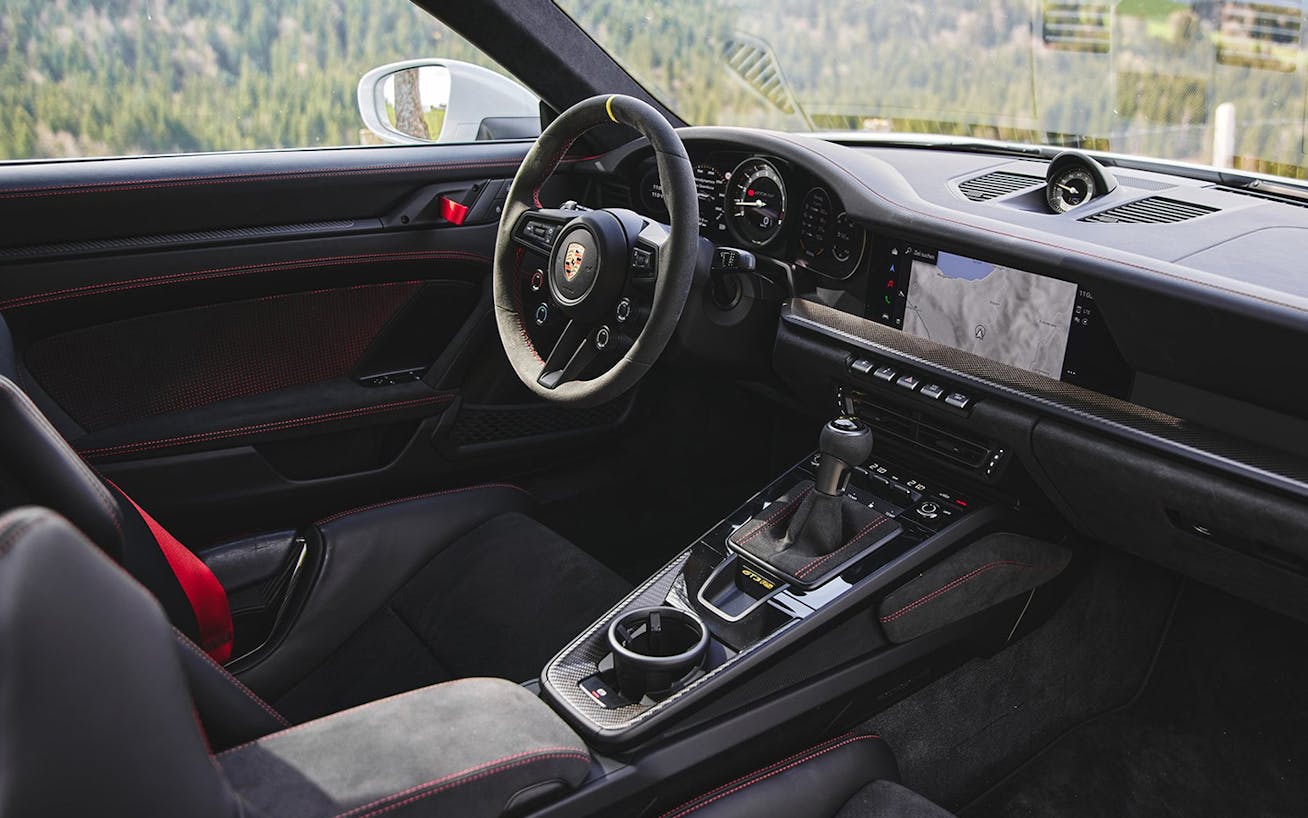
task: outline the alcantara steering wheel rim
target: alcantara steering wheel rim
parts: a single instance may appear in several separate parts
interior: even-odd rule
[[[632,387],[654,363],[672,336],[693,282],[699,252],[698,201],[693,168],[677,133],[658,111],[633,97],[617,95],[591,97],[566,110],[546,128],[524,160],[509,190],[497,238],[493,272],[495,315],[499,336],[516,375],[532,392],[547,400],[576,405],[592,405],[616,398]],[[634,127],[651,142],[671,225],[663,225],[627,209],[561,210],[541,207],[540,190],[573,142],[588,129],[611,121]],[[544,326],[557,315],[567,322],[549,349],[538,348],[528,324]],[[533,316],[525,313],[527,303],[537,304]]]

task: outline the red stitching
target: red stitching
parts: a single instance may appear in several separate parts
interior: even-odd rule
[[[322,526],[354,514],[378,509],[402,503],[463,492],[489,488],[503,488],[516,490],[531,497],[531,493],[516,485],[504,483],[489,483],[410,496],[358,507],[337,513],[318,521],[315,525]]]
[[[69,195],[83,193],[109,192],[250,182],[277,181],[287,179],[329,178],[339,176],[413,172],[446,169],[469,169],[520,166],[522,160],[496,160],[498,161],[407,164],[398,163],[337,169],[328,171],[290,171],[178,177],[54,185],[36,188],[0,190],[0,199],[28,198]],[[601,155],[600,154],[582,157],[566,157],[559,161],[572,163],[593,160]]]
[[[795,511],[798,504],[812,491],[813,485],[806,488],[795,498],[765,521],[760,524],[742,539],[735,540],[737,545],[742,547],[782,518]]]
[[[289,727],[290,723],[277,711],[200,648],[184,634],[175,627],[172,627],[177,638],[189,651],[203,659],[223,675],[241,692],[258,705],[284,727]]]
[[[338,266],[366,262],[383,262],[451,258],[489,264],[491,259],[481,254],[459,251],[405,251],[405,252],[371,253],[313,258],[205,269],[197,271],[165,274],[118,282],[85,285],[16,297],[0,301],[0,310],[19,308],[61,300],[177,283],[216,279],[269,271]]]
[[[819,745],[737,779],[708,792],[664,814],[661,818],[681,818],[732,794],[842,747],[860,741],[881,738],[873,733],[834,738],[829,746]]]
[[[544,184],[553,173],[562,160],[563,156],[581,134],[579,134],[567,140],[555,155],[550,160],[549,165],[542,178],[537,184],[533,190],[532,195],[533,202],[537,208],[543,207],[539,198],[539,193]]]
[[[311,726],[317,727],[361,710],[379,705],[385,702],[393,701],[423,693],[438,687],[443,687],[478,680],[472,677],[452,680],[403,692],[362,704],[352,708],[334,713],[312,721],[292,726],[270,735],[275,736],[282,736],[305,729]],[[258,743],[272,736],[265,736],[227,749],[217,754],[219,758]]]
[[[589,755],[569,748],[557,747],[520,753],[450,774],[336,815],[334,818],[369,818],[454,788],[507,770],[545,760],[566,758],[589,762]],[[359,815],[360,811],[367,810],[385,802],[437,785],[442,785]],[[452,780],[475,772],[476,774],[458,780]]]
[[[299,418],[273,421],[225,430],[219,430],[156,440],[135,442],[84,450],[82,454],[87,457],[100,457],[154,450],[266,432],[270,432],[402,409],[431,404],[449,403],[455,396],[447,393],[439,395],[333,412]]]
[[[851,539],[839,548],[825,556],[814,559],[804,566],[795,574],[796,578],[801,578],[838,554],[847,549],[872,531],[889,521],[888,517],[881,516],[867,525]]]
[[[1010,560],[999,560],[987,563],[962,576],[890,614],[879,619],[883,623],[891,622],[914,609],[990,570],[1000,567],[1014,567],[1024,569],[1030,569],[1034,567],[1028,564]]]
[[[522,285],[522,273],[521,264],[526,252],[523,248],[517,248],[515,259],[515,274],[511,293],[520,334],[528,349],[535,358],[543,366],[545,362],[534,345],[526,327],[520,289]]]

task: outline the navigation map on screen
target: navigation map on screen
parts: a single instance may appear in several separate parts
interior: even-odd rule
[[[1061,377],[1078,288],[1075,284],[953,254],[933,253],[914,253],[902,328],[908,333],[1056,379]]]

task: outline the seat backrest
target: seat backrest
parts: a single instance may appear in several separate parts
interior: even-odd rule
[[[130,498],[95,472],[76,452],[24,389],[14,343],[6,322],[0,316],[0,510],[30,504],[46,507],[65,517],[153,593],[175,625],[212,655],[226,661],[232,645],[231,618],[225,593],[211,572]]]
[[[0,815],[114,815],[225,818],[239,814],[238,800],[214,768],[184,677],[172,631],[155,599],[63,518],[46,509],[22,507],[0,515],[0,726]]]
[[[26,504],[44,506],[63,516],[153,593],[175,625],[194,641],[213,642],[213,638],[202,640],[201,625],[196,607],[152,529],[158,525],[116,488],[105,481],[85,463],[26,394],[11,380],[0,374],[0,510]],[[201,562],[185,552],[192,573],[218,584]],[[226,617],[226,638],[230,648],[230,617],[220,585],[216,587],[221,603],[220,617]]]

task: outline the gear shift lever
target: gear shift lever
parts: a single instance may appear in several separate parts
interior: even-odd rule
[[[872,453],[873,435],[870,426],[856,418],[843,416],[829,421],[821,431],[819,442],[820,459],[814,487],[817,492],[829,496],[844,495],[851,469],[864,463]]]
[[[847,565],[897,535],[902,528],[897,522],[845,494],[851,471],[865,462],[872,454],[873,436],[871,428],[858,418],[841,416],[824,425],[819,440],[820,457],[814,481],[802,481],[729,536],[727,546],[769,568],[791,584],[805,590],[813,589]]]

